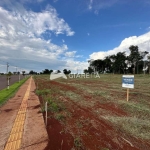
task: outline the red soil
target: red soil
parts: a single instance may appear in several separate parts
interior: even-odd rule
[[[47,81],[43,82],[44,86],[42,87],[47,88],[49,88],[54,90],[57,89],[57,94],[53,94],[53,97],[59,97],[61,102],[65,104],[66,110],[71,114],[70,117],[65,117],[65,123],[61,124],[53,118],[49,118],[48,120],[48,124],[47,129],[49,136],[50,140],[49,142],[48,149],[57,150],[61,149],[62,150],[70,150],[72,146],[76,148],[74,149],[87,150],[96,150],[100,149],[107,148],[110,150],[145,150],[150,148],[150,145],[147,143],[123,133],[120,131],[115,129],[115,128],[110,122],[103,119],[100,114],[97,114],[92,111],[95,110],[99,108],[101,108],[109,112],[118,116],[123,116],[127,115],[125,112],[118,107],[113,104],[101,104],[96,100],[94,107],[88,107],[83,106],[60,93],[59,90],[64,92],[69,91],[73,92],[80,95],[83,99],[85,101],[89,102],[94,99],[92,95],[85,93],[70,85],[64,84],[57,82],[53,81],[49,82]],[[74,142],[74,140],[79,137],[81,139],[82,145],[79,147],[73,146]],[[63,130],[67,131],[64,135],[59,133]],[[63,147],[62,144],[62,140],[63,142]]]

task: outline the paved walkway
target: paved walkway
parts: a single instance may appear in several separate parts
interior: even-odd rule
[[[15,150],[19,149],[26,150],[44,150],[48,143],[48,136],[45,127],[43,119],[42,113],[40,113],[40,103],[38,97],[34,94],[35,88],[35,84],[32,78],[30,78],[19,90],[16,94],[14,98],[10,99],[4,106],[0,108],[0,150]]]

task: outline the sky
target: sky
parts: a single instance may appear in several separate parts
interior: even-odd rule
[[[129,55],[129,45],[137,45],[140,51],[146,51],[150,52],[150,0],[31,0],[0,0],[0,72],[6,72],[6,63],[9,62],[9,71],[24,70],[27,72],[31,70],[39,72],[45,69],[59,70],[68,69],[74,72],[80,71],[81,72],[88,67],[88,60],[93,59],[103,59],[107,56],[121,52],[126,52],[126,55]]]

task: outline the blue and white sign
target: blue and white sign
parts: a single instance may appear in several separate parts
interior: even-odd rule
[[[122,78],[122,87],[129,88],[134,88],[134,75],[123,75]]]

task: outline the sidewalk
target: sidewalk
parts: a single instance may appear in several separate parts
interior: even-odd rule
[[[46,147],[48,143],[48,136],[45,127],[43,119],[42,113],[40,113],[40,103],[38,97],[34,94],[35,88],[35,84],[33,80],[34,79],[29,79],[21,87],[16,94],[14,98],[10,99],[4,106],[0,108],[0,150],[6,149],[10,149],[35,150],[44,150]]]

